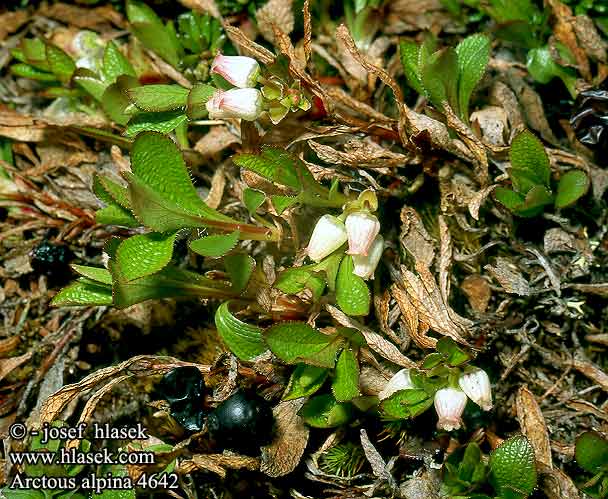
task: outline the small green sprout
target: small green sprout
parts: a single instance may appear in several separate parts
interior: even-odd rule
[[[577,464],[591,477],[580,485],[581,490],[591,497],[598,499],[604,499],[608,498],[608,439],[596,432],[590,431],[582,434],[577,438],[575,449],[575,456]]]
[[[551,188],[551,171],[549,159],[541,142],[529,131],[524,131],[512,140],[510,152],[511,169],[509,173],[513,189],[498,187],[494,192],[497,200],[515,214],[522,217],[533,217],[542,213],[547,205],[553,204],[555,208],[559,209],[571,206],[586,193],[589,187],[589,179],[585,172],[578,170],[571,170],[562,176],[557,186],[556,195]]]

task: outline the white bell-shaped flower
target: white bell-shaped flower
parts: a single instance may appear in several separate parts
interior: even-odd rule
[[[335,251],[347,241],[346,229],[343,222],[334,216],[327,214],[320,218],[315,227],[311,236],[307,249],[307,253],[310,258],[315,261],[319,261]]]
[[[210,119],[235,118],[240,118],[247,121],[253,121],[259,117],[263,110],[263,97],[259,90],[251,88],[238,88],[225,91],[217,90],[207,102],[206,106]]]
[[[367,256],[368,252],[380,230],[380,224],[377,217],[366,211],[354,212],[347,216],[345,223],[348,237],[349,247],[347,253],[351,255],[360,255]]]
[[[388,382],[378,395],[380,400],[385,400],[398,391],[407,389],[411,389],[415,388],[412,382],[409,369],[402,369],[395,374]]]
[[[437,425],[439,429],[450,431],[455,430],[460,428],[462,424],[461,418],[465,408],[467,400],[466,394],[462,391],[455,388],[447,387],[437,391],[434,398],[434,403],[435,409],[439,418]]]
[[[462,374],[459,379],[459,386],[468,397],[475,403],[480,406],[483,410],[488,411],[492,409],[492,397],[490,380],[486,372],[480,369],[469,373]]]
[[[362,255],[354,255],[352,256],[354,267],[353,273],[365,280],[374,278],[374,273],[382,256],[384,248],[384,240],[381,235],[377,235],[372,244],[366,256]]]
[[[216,73],[223,77],[226,81],[239,88],[247,88],[255,86],[260,72],[260,67],[257,61],[253,58],[242,56],[225,56],[219,53],[213,61],[211,67],[211,73]]]

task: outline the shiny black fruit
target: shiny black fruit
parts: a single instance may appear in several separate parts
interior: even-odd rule
[[[70,274],[69,262],[74,258],[74,254],[66,245],[54,243],[45,240],[32,250],[30,263],[34,271],[39,274],[44,274],[50,277],[62,277]]]
[[[260,446],[267,444],[272,440],[273,422],[273,415],[270,406],[262,399],[256,396],[248,395],[243,392],[239,391],[223,402],[208,416],[207,423],[210,436],[222,447],[240,451],[246,453],[258,453]]]
[[[170,371],[163,377],[158,386],[159,398],[163,398],[169,402],[171,415],[185,430],[193,432],[200,431],[203,425],[204,413],[203,408],[205,384],[200,370],[193,366],[177,367]]]
[[[590,89],[580,92],[576,100],[576,108],[570,122],[579,141],[588,147],[595,151],[596,159],[601,163],[606,163],[606,153],[608,153],[608,80],[599,87]]]

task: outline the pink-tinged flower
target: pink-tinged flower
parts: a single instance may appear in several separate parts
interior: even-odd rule
[[[258,62],[253,58],[241,56],[226,56],[218,54],[215,58],[211,66],[211,72],[218,74],[231,84],[239,88],[247,88],[255,86],[260,72],[260,68]]]
[[[337,217],[330,215],[325,215],[320,218],[315,227],[311,236],[307,250],[307,254],[313,260],[318,262],[336,250],[346,242],[347,238],[346,229],[343,223]]]
[[[366,256],[374,240],[378,234],[380,229],[380,224],[377,217],[365,211],[360,211],[349,214],[345,221],[349,245],[347,253],[353,255],[362,255]]]
[[[480,406],[483,410],[488,411],[492,409],[492,398],[490,381],[486,372],[480,369],[479,369],[470,373],[462,374],[459,379],[459,386],[468,397],[475,403]]]
[[[411,389],[415,388],[412,382],[409,369],[402,369],[395,374],[388,382],[378,395],[380,400],[385,400],[398,391],[407,389]]]
[[[242,89],[233,89],[225,91],[217,90],[207,102],[206,106],[210,119],[235,118],[240,118],[247,121],[253,121],[259,117],[263,110],[263,97],[259,90],[251,88],[246,88]]]
[[[434,398],[434,404],[439,420],[437,424],[438,429],[449,431],[455,430],[460,428],[462,424],[461,418],[465,408],[467,400],[467,396],[462,390],[449,387],[437,391]]]
[[[377,235],[372,244],[368,252],[367,256],[359,255],[353,255],[352,257],[354,266],[353,273],[365,280],[374,278],[374,273],[382,256],[384,248],[384,240],[381,235]]]

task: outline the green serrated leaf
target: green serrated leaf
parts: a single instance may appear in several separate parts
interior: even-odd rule
[[[568,68],[563,67],[556,63],[552,56],[548,46],[538,48],[534,48],[528,51],[526,65],[531,76],[540,83],[545,84],[549,83],[554,78],[560,78],[568,90],[573,99],[577,96],[576,83],[576,73]]]
[[[219,335],[233,353],[242,360],[251,360],[265,352],[267,348],[263,340],[261,328],[246,323],[236,318],[229,310],[229,302],[224,302],[217,310],[215,314],[215,324],[218,330]]]
[[[407,419],[415,417],[427,410],[433,403],[433,397],[423,389],[407,389],[396,392],[388,398],[382,401],[379,408],[382,413],[389,418],[394,419]]]
[[[460,116],[463,121],[468,122],[469,108],[469,101],[474,89],[482,78],[490,58],[490,41],[487,36],[480,34],[476,34],[467,37],[457,45],[456,50],[458,61],[458,97]]]
[[[156,53],[174,67],[178,67],[180,57],[178,48],[175,39],[159,18],[154,11],[143,2],[135,0],[128,0],[126,4],[126,11],[131,30],[146,48]]]
[[[533,492],[537,482],[537,472],[536,472],[534,451],[527,438],[523,435],[519,435],[508,439],[501,444],[491,455],[490,460],[491,480],[496,491],[503,497],[512,492],[516,492],[525,497]]]
[[[112,296],[112,290],[111,286],[101,284],[97,282],[84,278],[80,278],[57,293],[51,302],[51,306],[104,306],[111,305],[113,301]]]
[[[357,358],[351,349],[345,348],[339,355],[335,370],[335,376],[332,383],[332,391],[336,400],[342,402],[351,400],[360,395],[359,386],[359,364]]]
[[[330,394],[326,394],[313,397],[307,401],[298,413],[309,426],[320,428],[332,428],[340,426],[347,423],[351,419],[353,412],[352,405],[348,403],[338,403]]]
[[[113,225],[133,228],[138,227],[141,225],[132,215],[129,211],[115,203],[109,205],[96,211],[95,215],[95,219],[97,223],[105,225]]]
[[[53,74],[43,70],[37,68],[31,65],[23,63],[18,64],[13,64],[10,68],[11,73],[16,76],[35,80],[48,82],[57,81],[57,77]]]
[[[255,267],[255,260],[249,255],[242,253],[237,253],[225,256],[224,259],[224,264],[231,281],[233,290],[240,292],[245,289]]]
[[[240,233],[238,230],[229,234],[213,235],[205,237],[190,242],[190,249],[200,255],[213,258],[218,258],[224,255],[233,249],[236,245],[240,237]]]
[[[264,332],[264,338],[272,352],[280,359],[289,364],[303,362],[321,367],[333,368],[335,364],[337,353],[344,340],[336,335],[326,335],[302,322],[287,322],[273,325]]]
[[[128,137],[134,137],[140,133],[146,131],[159,132],[165,134],[172,132],[179,126],[187,121],[188,117],[180,111],[169,111],[165,112],[141,112],[136,114],[128,121],[126,129],[123,134]]]
[[[444,358],[446,363],[451,366],[458,366],[472,359],[472,356],[458,345],[454,340],[445,336],[437,341],[436,349]]]
[[[125,126],[132,115],[126,110],[131,104],[126,92],[130,88],[139,85],[138,79],[125,75],[118,77],[117,81],[106,88],[101,98],[102,107],[105,113],[116,123]]]
[[[257,210],[263,203],[266,197],[265,193],[262,191],[250,188],[246,188],[243,192],[243,202],[250,213],[250,214],[254,214]]]
[[[502,187],[498,187],[494,190],[494,194],[497,200],[507,208],[514,212],[517,208],[523,204],[525,197],[522,195],[510,189]]]
[[[136,235],[124,240],[117,249],[116,256],[116,265],[115,270],[120,280],[127,282],[149,275],[153,274],[163,269],[171,260],[173,252],[173,248],[177,234],[175,233],[166,235],[153,232],[151,233]]]
[[[431,55],[429,59],[420,69],[422,84],[429,99],[437,109],[443,110],[443,102],[447,101],[456,114],[460,114],[458,99],[458,58],[454,49],[450,48],[446,48]]]
[[[114,83],[119,76],[126,75],[136,77],[136,73],[131,64],[128,60],[122,53],[114,42],[110,41],[105,48],[103,58],[103,76],[107,83]]]
[[[217,90],[215,87],[205,84],[197,84],[190,91],[187,100],[187,106],[186,108],[187,114],[190,119],[199,119],[207,116],[208,112],[206,106],[207,102]]]
[[[131,209],[131,204],[127,188],[110,179],[109,177],[95,174],[93,180],[93,190],[97,197],[102,201],[109,204],[113,202],[118,204],[126,209]]]
[[[296,294],[304,290],[308,281],[312,277],[312,272],[309,265],[302,267],[296,267],[284,270],[278,276],[273,285],[276,288],[287,294]]]
[[[121,280],[115,268],[115,264],[110,258],[109,267],[113,277],[113,287],[114,305],[119,308],[124,308],[151,299],[174,298],[182,297],[213,298],[231,297],[232,292],[221,284],[206,278],[195,273],[169,266],[159,272],[130,281]]]
[[[76,65],[70,56],[57,46],[47,43],[45,48],[46,52],[46,56],[50,70],[57,78],[57,79],[63,83],[68,83],[70,80],[76,68]]]
[[[90,280],[103,284],[112,285],[112,277],[108,269],[101,267],[93,267],[73,264],[71,267],[74,271]]]
[[[292,374],[287,388],[282,398],[283,401],[292,400],[298,398],[310,396],[319,390],[329,375],[329,369],[300,363],[296,367]]]
[[[154,24],[139,22],[131,22],[130,26],[131,30],[137,39],[148,49],[154,52],[168,63],[174,67],[179,67],[180,59],[180,54],[178,48],[175,44],[174,39],[171,34],[164,26],[160,29],[155,28]]]
[[[284,150],[267,146],[262,149],[261,153],[257,154],[247,153],[240,153],[233,157],[234,163],[243,168],[255,172],[270,181],[289,187],[298,192],[302,190],[303,186],[311,182],[316,183],[316,182],[304,164],[296,157]]]
[[[169,111],[185,109],[190,91],[186,88],[176,85],[170,85],[156,84],[142,86],[130,89],[128,93],[130,99],[138,108],[144,111],[151,112]]]
[[[353,316],[361,316],[368,315],[370,307],[370,293],[367,285],[363,279],[353,273],[354,267],[352,256],[348,255],[342,259],[336,281],[336,301],[344,313]]]
[[[103,81],[92,71],[86,68],[77,68],[73,74],[72,81],[82,88],[100,103],[102,101],[103,95],[108,85]]]
[[[539,185],[549,188],[550,176],[551,173],[549,159],[541,142],[530,131],[526,130],[519,134],[513,139],[510,150],[510,158],[511,166],[510,175],[515,191],[523,195],[527,194],[534,186]]]
[[[420,46],[413,41],[401,40],[399,45],[401,62],[407,79],[409,84],[415,91],[421,95],[425,95],[425,92],[422,83],[419,65],[418,66]]]
[[[22,62],[26,62],[31,65],[43,71],[51,72],[49,62],[46,53],[46,45],[40,38],[35,38],[33,39],[23,39],[20,45],[23,56]],[[13,55],[18,56],[14,51]]]
[[[515,213],[522,217],[531,217],[539,215],[544,209],[544,207],[553,203],[553,195],[547,188],[541,185],[536,185],[527,193],[522,205],[516,208]]]
[[[581,170],[570,170],[560,179],[555,200],[555,204],[556,208],[564,208],[572,205],[580,198],[585,195],[590,185],[589,179],[586,173]]]
[[[191,214],[214,220],[236,223],[236,221],[207,206],[200,197],[193,185],[180,150],[170,138],[155,132],[143,132],[136,137],[131,150],[131,168],[134,175],[163,199]]]
[[[285,210],[299,201],[299,196],[292,196],[272,195],[271,200],[272,204],[276,211],[278,215],[281,215]]]
[[[579,466],[591,474],[596,474],[603,470],[608,469],[608,440],[600,434],[596,432],[589,431],[582,434],[576,439],[575,454],[576,460]]]

